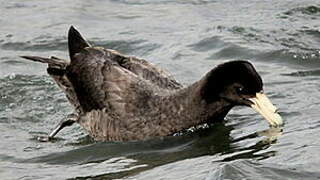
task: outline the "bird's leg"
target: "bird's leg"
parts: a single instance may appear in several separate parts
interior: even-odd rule
[[[67,118],[62,120],[56,127],[49,135],[49,139],[54,137],[57,133],[65,127],[70,126],[76,121],[74,119],[70,119],[69,117]]]
[[[49,135],[50,136],[44,137],[38,137],[38,140],[44,142],[46,142],[52,140],[55,135],[61,130],[65,127],[70,126],[75,122],[78,120],[78,115],[76,114],[71,114],[69,115],[59,123],[56,127]]]

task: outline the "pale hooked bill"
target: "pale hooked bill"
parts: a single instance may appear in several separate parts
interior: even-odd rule
[[[271,102],[265,94],[261,93],[256,93],[256,96],[248,99],[252,102],[251,107],[256,111],[262,115],[268,122],[271,125],[269,126],[276,127],[281,126],[283,123],[283,121],[281,117],[277,111],[277,109]]]

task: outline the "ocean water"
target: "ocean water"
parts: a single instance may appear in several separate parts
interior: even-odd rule
[[[178,179],[210,179],[214,180],[231,179],[271,179],[320,179],[320,41],[320,2],[316,0],[182,0],[94,0],[90,1],[78,0],[73,1],[51,0],[44,1],[36,0],[23,1],[15,0],[10,1],[0,0],[0,179]],[[37,136],[48,134],[72,109],[63,94],[47,74],[45,65],[22,60],[19,56],[28,55],[68,57],[66,33],[71,24],[77,27],[92,44],[116,50],[126,54],[144,58],[168,71],[185,86],[197,80],[216,65],[229,60],[243,59],[251,61],[263,78],[265,92],[278,108],[285,122],[283,129],[270,129],[265,120],[251,109],[244,107],[236,107],[229,113],[224,122],[179,136],[156,138],[144,141],[126,142],[94,142],[79,125],[63,129],[54,141],[45,143],[37,141]]]

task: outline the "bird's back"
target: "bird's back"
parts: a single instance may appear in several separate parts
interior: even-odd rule
[[[97,47],[86,47],[74,56],[70,64],[67,68],[67,76],[75,90],[80,103],[85,112],[90,111],[93,109],[100,109],[104,108],[111,109],[118,109],[120,112],[124,110],[122,106],[127,103],[133,103],[149,99],[155,93],[164,93],[182,88],[182,86],[170,76],[160,69],[144,60],[139,59],[122,55],[115,51]]]

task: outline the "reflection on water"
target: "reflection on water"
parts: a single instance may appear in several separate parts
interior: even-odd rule
[[[117,157],[124,157],[132,163],[127,164],[127,168],[131,166],[134,170],[123,169],[121,173],[113,173],[99,174],[98,178],[120,178],[126,176],[131,175],[166,164],[186,159],[218,154],[222,155],[214,162],[228,162],[239,159],[252,159],[261,160],[275,155],[276,151],[269,151],[257,154],[256,153],[262,150],[266,150],[271,144],[276,143],[277,136],[281,135],[281,128],[272,128],[254,133],[235,139],[230,136],[230,132],[235,128],[231,125],[227,125],[224,123],[214,123],[207,128],[199,130],[195,132],[178,136],[172,136],[143,141],[127,142],[113,142],[95,143],[69,151],[57,153],[51,153],[47,155],[33,158],[16,160],[16,162],[23,163],[43,163],[55,165],[77,165],[97,163],[110,163],[110,159]],[[258,137],[263,137],[260,141],[246,147],[240,147],[236,145],[237,142]],[[91,175],[86,178],[93,177]],[[87,142],[87,139],[82,140]],[[118,163],[116,161],[112,163]]]
[[[260,136],[264,136],[265,138],[264,137],[263,141],[269,143],[275,142],[280,135],[282,135],[283,129],[278,127],[269,127],[271,128],[266,130],[260,131],[259,131],[256,133]]]
[[[262,139],[253,145],[243,148],[237,149],[237,151],[229,156],[223,159],[223,161],[230,161],[240,159],[253,159],[262,160],[276,155],[276,151],[269,151],[261,153],[258,153],[262,150],[265,150],[273,144],[277,142],[277,138],[281,135],[282,135],[282,129],[280,128],[276,128],[272,127],[272,128],[266,130],[260,131],[254,133],[234,140],[234,142],[242,141],[246,139],[254,138],[258,137],[262,137]]]

